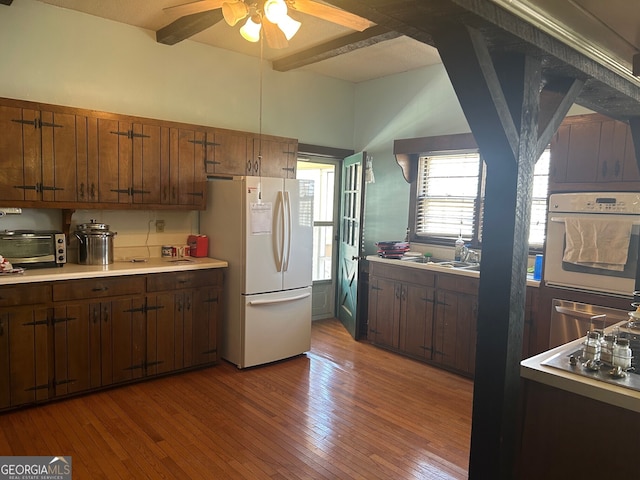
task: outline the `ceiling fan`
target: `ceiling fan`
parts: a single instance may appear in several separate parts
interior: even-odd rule
[[[312,16],[361,32],[373,25],[369,20],[315,0],[197,0],[192,2],[164,8],[164,12],[180,17],[156,33],[158,42],[172,45],[223,20],[232,27],[246,18],[245,24],[240,28],[241,35],[246,39],[253,42],[259,41],[263,32],[268,47],[278,49],[288,47],[288,42],[301,26],[300,22],[289,16],[289,12],[298,12]]]

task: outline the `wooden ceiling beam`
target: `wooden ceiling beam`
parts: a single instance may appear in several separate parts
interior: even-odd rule
[[[399,37],[401,34],[384,27],[374,26],[363,31],[350,34],[296,53],[292,55],[272,61],[272,68],[277,71],[283,72],[288,71],[331,58],[362,48]]]
[[[207,11],[196,13],[179,18],[170,24],[162,28],[156,32],[156,39],[158,43],[169,45],[173,45],[194,35],[214,25],[223,19],[223,15],[221,9]]]
[[[0,4],[7,5],[7,6],[11,5],[13,0],[0,0]]]

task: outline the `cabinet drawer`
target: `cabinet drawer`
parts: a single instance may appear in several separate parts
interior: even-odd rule
[[[151,292],[162,291],[167,291],[186,288],[194,288],[204,286],[217,286],[222,285],[223,273],[220,269],[207,269],[201,270],[178,272],[172,272],[148,275],[147,287],[147,291]]]
[[[20,305],[38,304],[50,302],[52,297],[52,288],[50,284],[31,284],[29,285],[18,285],[4,286],[0,287],[0,307]]]
[[[145,290],[145,275],[132,275],[134,276],[99,278],[91,278],[80,280],[63,281],[54,283],[53,288],[53,297],[54,301],[86,299],[98,298],[125,295],[133,295],[144,294]]]
[[[440,274],[438,277],[438,289],[449,290],[462,293],[477,295],[479,287],[479,279],[466,277],[461,275],[449,274]]]
[[[374,262],[370,262],[370,275],[373,276],[384,277],[393,280],[417,284],[424,286],[435,286],[435,275],[432,271],[424,270],[417,268],[382,264]]]

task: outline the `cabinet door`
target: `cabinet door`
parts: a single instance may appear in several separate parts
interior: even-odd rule
[[[24,168],[24,154],[22,138],[22,109],[4,106],[0,106],[0,131],[3,133],[0,136],[0,200],[9,201],[18,201],[25,200],[25,190],[17,187],[25,185]]]
[[[218,357],[217,353],[218,345],[218,325],[221,308],[221,289],[217,287],[203,287],[193,291],[193,312],[191,320],[192,326],[192,365],[200,365],[215,362]]]
[[[76,116],[76,198],[79,203],[90,203],[98,201],[97,187],[98,183],[98,165],[97,144],[90,144],[90,131],[97,132],[97,119],[84,116]],[[96,141],[97,133],[91,137],[92,141]]]
[[[9,337],[9,313],[0,311],[0,409],[8,408],[11,404],[10,387],[10,372]]]
[[[636,156],[636,152],[634,147],[633,138],[630,131],[630,127],[626,126],[626,132],[623,171],[623,180],[629,182],[636,182],[640,181],[640,173]]]
[[[11,406],[15,406],[47,400],[49,396],[49,376],[48,325],[50,320],[51,310],[44,308],[21,308],[8,311],[9,335],[9,375]]]
[[[175,356],[176,338],[175,319],[174,315],[175,311],[175,296],[172,292],[168,292],[147,297],[146,340],[146,352],[145,375],[157,375],[175,370]]]
[[[111,356],[112,383],[117,383],[143,377],[146,354],[145,349],[145,338],[146,334],[145,321],[145,298],[136,298],[135,299],[117,300],[111,302],[112,317],[111,322]]]
[[[375,344],[393,348],[398,348],[399,342],[399,331],[400,299],[402,291],[402,284],[380,277],[370,277],[370,288],[369,292],[370,309],[368,338]]]
[[[204,132],[183,129],[179,129],[177,133],[172,135],[171,138],[174,142],[177,141],[177,149],[172,146],[172,152],[176,151],[177,157],[172,156],[170,159],[177,158],[178,162],[175,171],[175,181],[172,180],[172,198],[176,201],[172,204],[181,205],[189,205],[195,208],[203,208],[205,200],[204,193],[206,185],[206,177],[204,169],[204,145],[206,141]]]
[[[477,296],[442,290],[437,291],[436,314],[434,324],[434,346],[433,359],[444,366],[449,367],[458,371],[473,374],[475,367],[475,349],[477,306]]]
[[[77,162],[76,127],[76,116],[72,114],[67,114],[42,111],[40,117],[42,168],[42,183],[40,187],[43,202],[77,202],[76,191],[77,186],[76,167]]]
[[[409,355],[423,359],[429,360],[432,358],[433,342],[433,317],[435,293],[435,289],[411,284],[402,285],[403,291],[402,311],[400,319],[400,350]]]
[[[136,123],[132,125],[132,165],[131,202],[138,204],[152,204],[157,205],[161,204],[162,144],[163,129],[159,126]],[[165,128],[164,135],[168,134]]]
[[[90,387],[95,388],[113,383],[113,366],[112,361],[113,355],[111,350],[112,344],[112,332],[111,303],[108,301],[89,304],[89,350],[90,354],[89,363]]]
[[[207,159],[205,163],[206,173],[213,174],[235,176],[241,176],[246,174],[248,155],[247,156],[248,140],[246,133],[223,130],[215,130],[214,146],[208,146],[207,155]]]
[[[598,158],[597,182],[622,181],[623,172],[626,138],[626,124],[612,120],[601,123],[600,148]]]
[[[566,182],[571,183],[584,183],[595,182],[597,178],[598,159],[600,150],[600,144],[601,122],[595,122],[591,123],[578,123],[571,125],[568,150],[567,163]]]
[[[89,118],[88,123],[88,131],[87,138],[89,153],[89,164],[96,170],[89,172],[88,186],[92,200],[102,203],[116,203],[120,202],[119,183],[119,154],[121,135],[118,135],[119,129],[119,124],[117,120],[98,118]]]
[[[280,141],[268,139],[262,139],[256,138],[254,141],[254,158],[258,158],[258,153],[262,151],[262,158],[260,164],[260,175],[268,177],[295,178],[295,167],[292,160],[297,156],[297,148],[294,153],[293,146],[287,141]]]
[[[90,335],[89,322],[90,316],[88,304],[73,304],[55,308],[53,321],[54,351],[54,395],[59,396],[65,395],[86,390],[91,387],[90,374]]]

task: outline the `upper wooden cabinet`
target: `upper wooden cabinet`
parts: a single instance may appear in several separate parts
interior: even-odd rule
[[[297,156],[297,140],[201,126],[0,98],[0,127],[3,133],[0,139],[0,201],[8,202],[8,206],[66,208],[116,208],[205,209],[206,175],[223,176],[260,175],[294,179]]]
[[[0,105],[0,126],[2,133],[0,140],[0,200],[13,201],[54,202],[76,202],[76,115],[41,110]]]
[[[549,184],[549,192],[568,191],[624,190],[637,189],[640,185],[640,176],[629,126],[625,123],[613,120],[600,114],[567,117],[558,130],[551,143],[551,158]]]
[[[298,147],[296,141],[291,139],[278,139],[274,137],[269,137],[263,136],[253,138],[253,155],[247,165],[247,175],[259,175],[269,177],[295,178],[296,173],[297,153]]]

